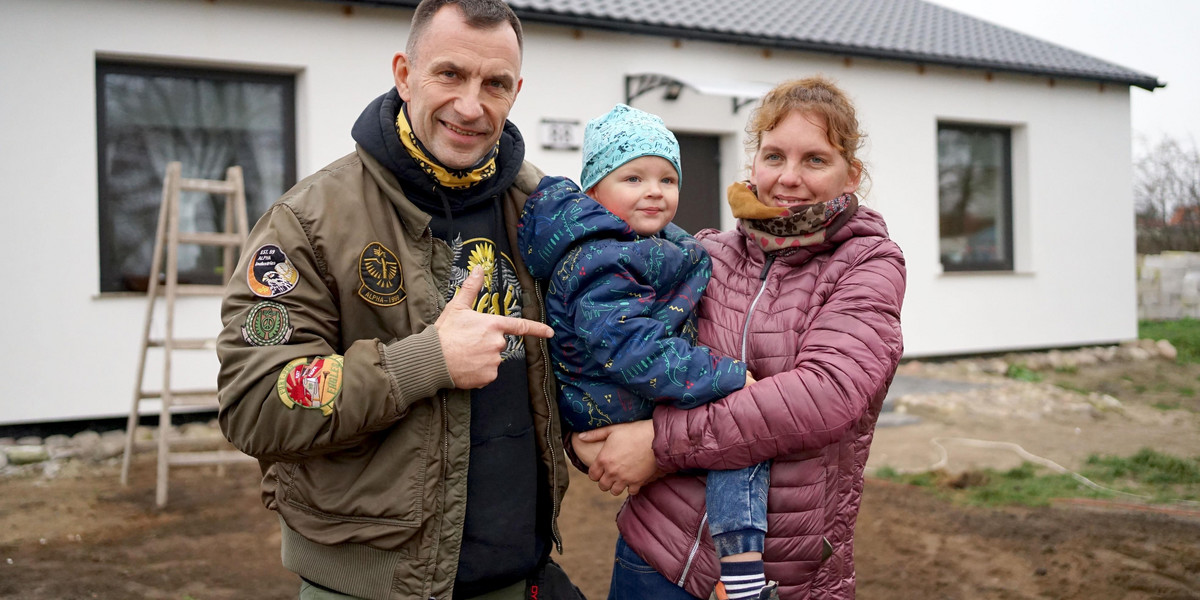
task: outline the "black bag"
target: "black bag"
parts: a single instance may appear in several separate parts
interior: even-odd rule
[[[561,567],[551,559],[547,558],[546,562],[527,580],[526,595],[527,600],[586,600],[585,596],[571,581],[569,577]]]

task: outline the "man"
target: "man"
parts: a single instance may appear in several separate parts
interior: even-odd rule
[[[369,105],[351,130],[357,150],[297,184],[257,223],[222,307],[220,422],[228,439],[263,463],[263,503],[280,514],[283,565],[302,576],[301,598],[521,598],[531,577],[563,576],[548,559],[550,546],[561,546],[556,520],[567,483],[552,376],[548,375],[542,297],[515,252],[516,225],[522,205],[543,174],[525,161],[522,136],[506,118],[521,87],[521,25],[502,0],[423,0],[416,10],[406,50],[393,56],[394,88]],[[291,275],[266,286],[267,273]],[[578,591],[566,581],[568,596]]]

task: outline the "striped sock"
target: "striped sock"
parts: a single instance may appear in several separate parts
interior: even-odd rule
[[[723,585],[729,600],[751,599],[756,598],[760,591],[766,584],[763,561],[746,561],[744,562],[720,562],[721,570],[720,580]]]

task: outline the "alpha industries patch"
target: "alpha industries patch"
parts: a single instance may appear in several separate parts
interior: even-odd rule
[[[311,409],[319,409],[326,416],[332,413],[334,403],[340,393],[342,382],[343,358],[340,354],[314,358],[310,363],[308,358],[298,358],[288,363],[281,372],[278,378],[276,388],[280,400],[290,409],[296,406]]]
[[[357,293],[362,299],[371,304],[384,307],[397,305],[405,299],[406,295],[402,286],[402,276],[400,263],[395,254],[378,242],[371,242],[363,250],[360,255],[359,267],[361,284]]]
[[[271,244],[265,244],[256,251],[247,271],[247,282],[252,292],[259,297],[270,298],[280,296],[287,293],[296,287],[298,279],[298,273],[285,254],[278,246]]]
[[[248,313],[244,325],[241,329],[243,339],[249,344],[255,346],[265,346],[285,344],[289,341],[294,329],[290,324],[289,314],[286,307],[276,302],[270,301],[263,301],[253,306]]]

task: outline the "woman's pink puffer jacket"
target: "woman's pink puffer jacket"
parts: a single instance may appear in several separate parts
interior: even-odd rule
[[[739,227],[731,232],[704,231],[698,236],[713,258],[713,277],[698,310],[699,340],[721,354],[744,359],[758,382],[717,402],[686,411],[660,405],[654,415],[654,449],[659,467],[668,472],[695,469],[734,469],[771,459],[768,528],[764,558],[767,578],[779,581],[781,599],[854,598],[853,533],[863,487],[863,473],[877,418],[902,353],[900,314],[906,275],[903,253],[889,238],[881,215],[861,206],[851,220],[826,242],[788,255],[768,255],[750,243]],[[707,598],[718,580],[719,565],[705,522],[704,477],[678,473],[651,484],[627,500],[617,519],[624,540],[656,569],[697,597]]]

